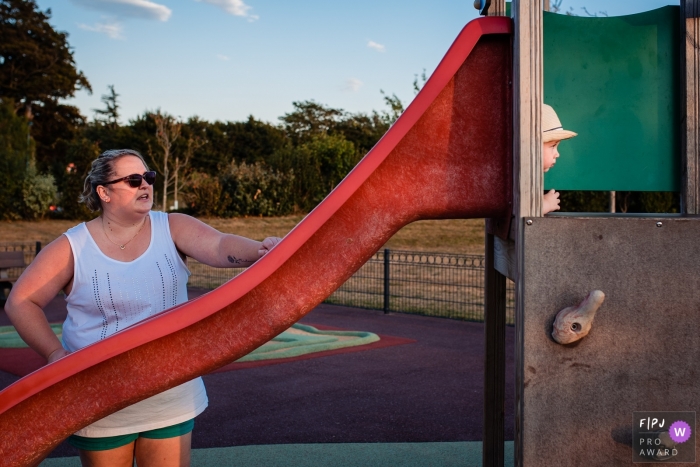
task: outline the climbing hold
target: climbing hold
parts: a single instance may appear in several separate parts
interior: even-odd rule
[[[595,314],[605,298],[605,294],[599,290],[594,290],[588,294],[584,300],[576,306],[565,308],[558,312],[554,322],[552,334],[553,339],[560,344],[570,344],[586,336],[590,331]]]

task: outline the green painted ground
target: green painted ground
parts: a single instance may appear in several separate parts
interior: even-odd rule
[[[324,467],[330,465],[337,467],[421,467],[429,466],[450,467],[481,467],[481,442],[444,442],[442,443],[374,443],[269,445],[200,449],[193,450],[192,459],[192,467],[230,467],[258,465],[268,467]],[[48,459],[41,463],[40,467],[81,467],[78,457]],[[505,466],[513,466],[513,441],[508,441],[505,446]]]
[[[20,337],[13,326],[0,326],[0,348],[24,348],[28,347],[27,345]],[[50,324],[50,326],[59,339],[61,338],[62,326],[61,324]]]
[[[370,332],[354,331],[333,331],[319,330],[311,326],[296,323],[290,328],[252,352],[237,361],[242,362],[255,361],[280,358],[289,358],[311,353],[369,344],[380,340],[379,336]],[[27,346],[19,336],[13,326],[0,326],[0,348],[23,348]],[[62,324],[51,324],[51,328],[60,340],[62,329]]]

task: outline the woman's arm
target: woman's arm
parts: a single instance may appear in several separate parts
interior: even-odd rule
[[[54,361],[67,354],[57,337],[51,329],[42,309],[63,289],[67,287],[72,280],[73,274],[73,258],[70,244],[67,238],[63,235],[43,249],[25,270],[12,288],[4,309],[21,338],[34,350],[50,362]]]
[[[182,214],[168,214],[169,222],[172,238],[178,250],[200,262],[215,267],[246,267],[252,264],[269,251],[280,239],[276,237],[269,237],[260,242],[236,235],[222,233],[195,218]]]

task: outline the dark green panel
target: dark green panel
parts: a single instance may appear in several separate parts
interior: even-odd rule
[[[545,187],[566,190],[674,191],[680,190],[679,95],[679,61],[678,34],[679,8],[674,5],[639,14],[617,17],[575,17],[544,12],[544,101],[555,108],[565,128],[578,132],[578,137],[561,143],[558,163],[545,176]]]

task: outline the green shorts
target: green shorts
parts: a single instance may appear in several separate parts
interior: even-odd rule
[[[87,451],[98,451],[114,449],[128,444],[140,437],[151,439],[166,439],[181,436],[191,432],[194,426],[194,418],[182,423],[153,430],[136,433],[117,436],[92,438],[73,435],[68,438],[68,443],[76,448]]]

